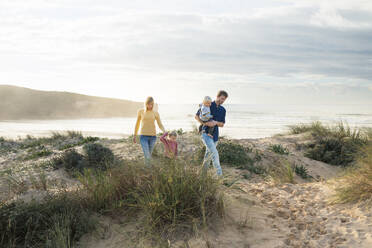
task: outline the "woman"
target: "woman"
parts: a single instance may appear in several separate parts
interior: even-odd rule
[[[156,140],[156,134],[155,119],[159,127],[164,133],[165,131],[158,112],[154,110],[154,100],[152,97],[148,97],[146,100],[144,109],[138,110],[137,118],[134,135],[133,142],[136,143],[137,135],[141,124],[140,135],[140,142],[144,154],[145,160],[146,165],[150,165],[150,161],[152,152],[154,148]]]

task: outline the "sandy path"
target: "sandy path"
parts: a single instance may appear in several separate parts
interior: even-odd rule
[[[284,245],[274,246],[278,248],[291,247],[352,247],[368,248],[372,247],[372,211],[366,207],[351,205],[332,205],[327,202],[332,191],[329,186],[322,182],[314,182],[316,183],[293,184],[287,184],[278,187],[274,187],[267,183],[246,184],[241,186],[241,189],[256,196],[264,206],[273,210],[267,217],[272,219],[272,228],[280,230],[287,234],[284,240]]]

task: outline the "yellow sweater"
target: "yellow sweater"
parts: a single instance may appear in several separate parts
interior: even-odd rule
[[[165,131],[158,112],[153,110],[147,111],[143,110],[145,109],[139,109],[137,115],[137,120],[135,128],[135,135],[137,135],[141,123],[141,126],[140,135],[155,136],[156,136],[156,132],[155,121],[156,120],[159,127],[164,133]]]

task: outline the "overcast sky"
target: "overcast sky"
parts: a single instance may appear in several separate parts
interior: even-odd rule
[[[128,1],[118,0],[0,0],[0,84],[18,85],[36,89],[65,91],[142,101],[149,95],[154,96],[156,101],[162,103],[191,103],[200,102],[205,94],[214,96],[219,89],[226,89],[230,94],[229,103],[368,103],[372,104],[372,0],[365,0],[295,0],[259,1],[237,0],[159,0],[155,1],[133,0]]]

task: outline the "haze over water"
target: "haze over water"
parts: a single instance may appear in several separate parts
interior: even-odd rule
[[[267,137],[287,131],[287,126],[302,123],[308,123],[314,121],[320,121],[331,124],[341,121],[347,122],[350,126],[367,127],[372,127],[372,105],[286,105],[280,104],[274,105],[270,104],[264,105],[244,104],[226,104],[225,107],[227,111],[225,127],[221,131],[221,135],[227,136],[233,138],[258,138]],[[118,138],[125,137],[133,133],[136,118],[103,118],[99,119],[52,120],[27,120],[15,121],[9,120],[0,122],[0,136],[12,138],[23,137],[27,135],[40,136],[48,136],[53,131],[75,130],[81,131],[86,135],[91,135],[112,138]],[[193,126],[197,124],[194,118],[198,105],[187,104],[181,105],[159,104],[159,112],[164,125],[167,130],[177,129],[181,128],[186,131],[192,130]]]

